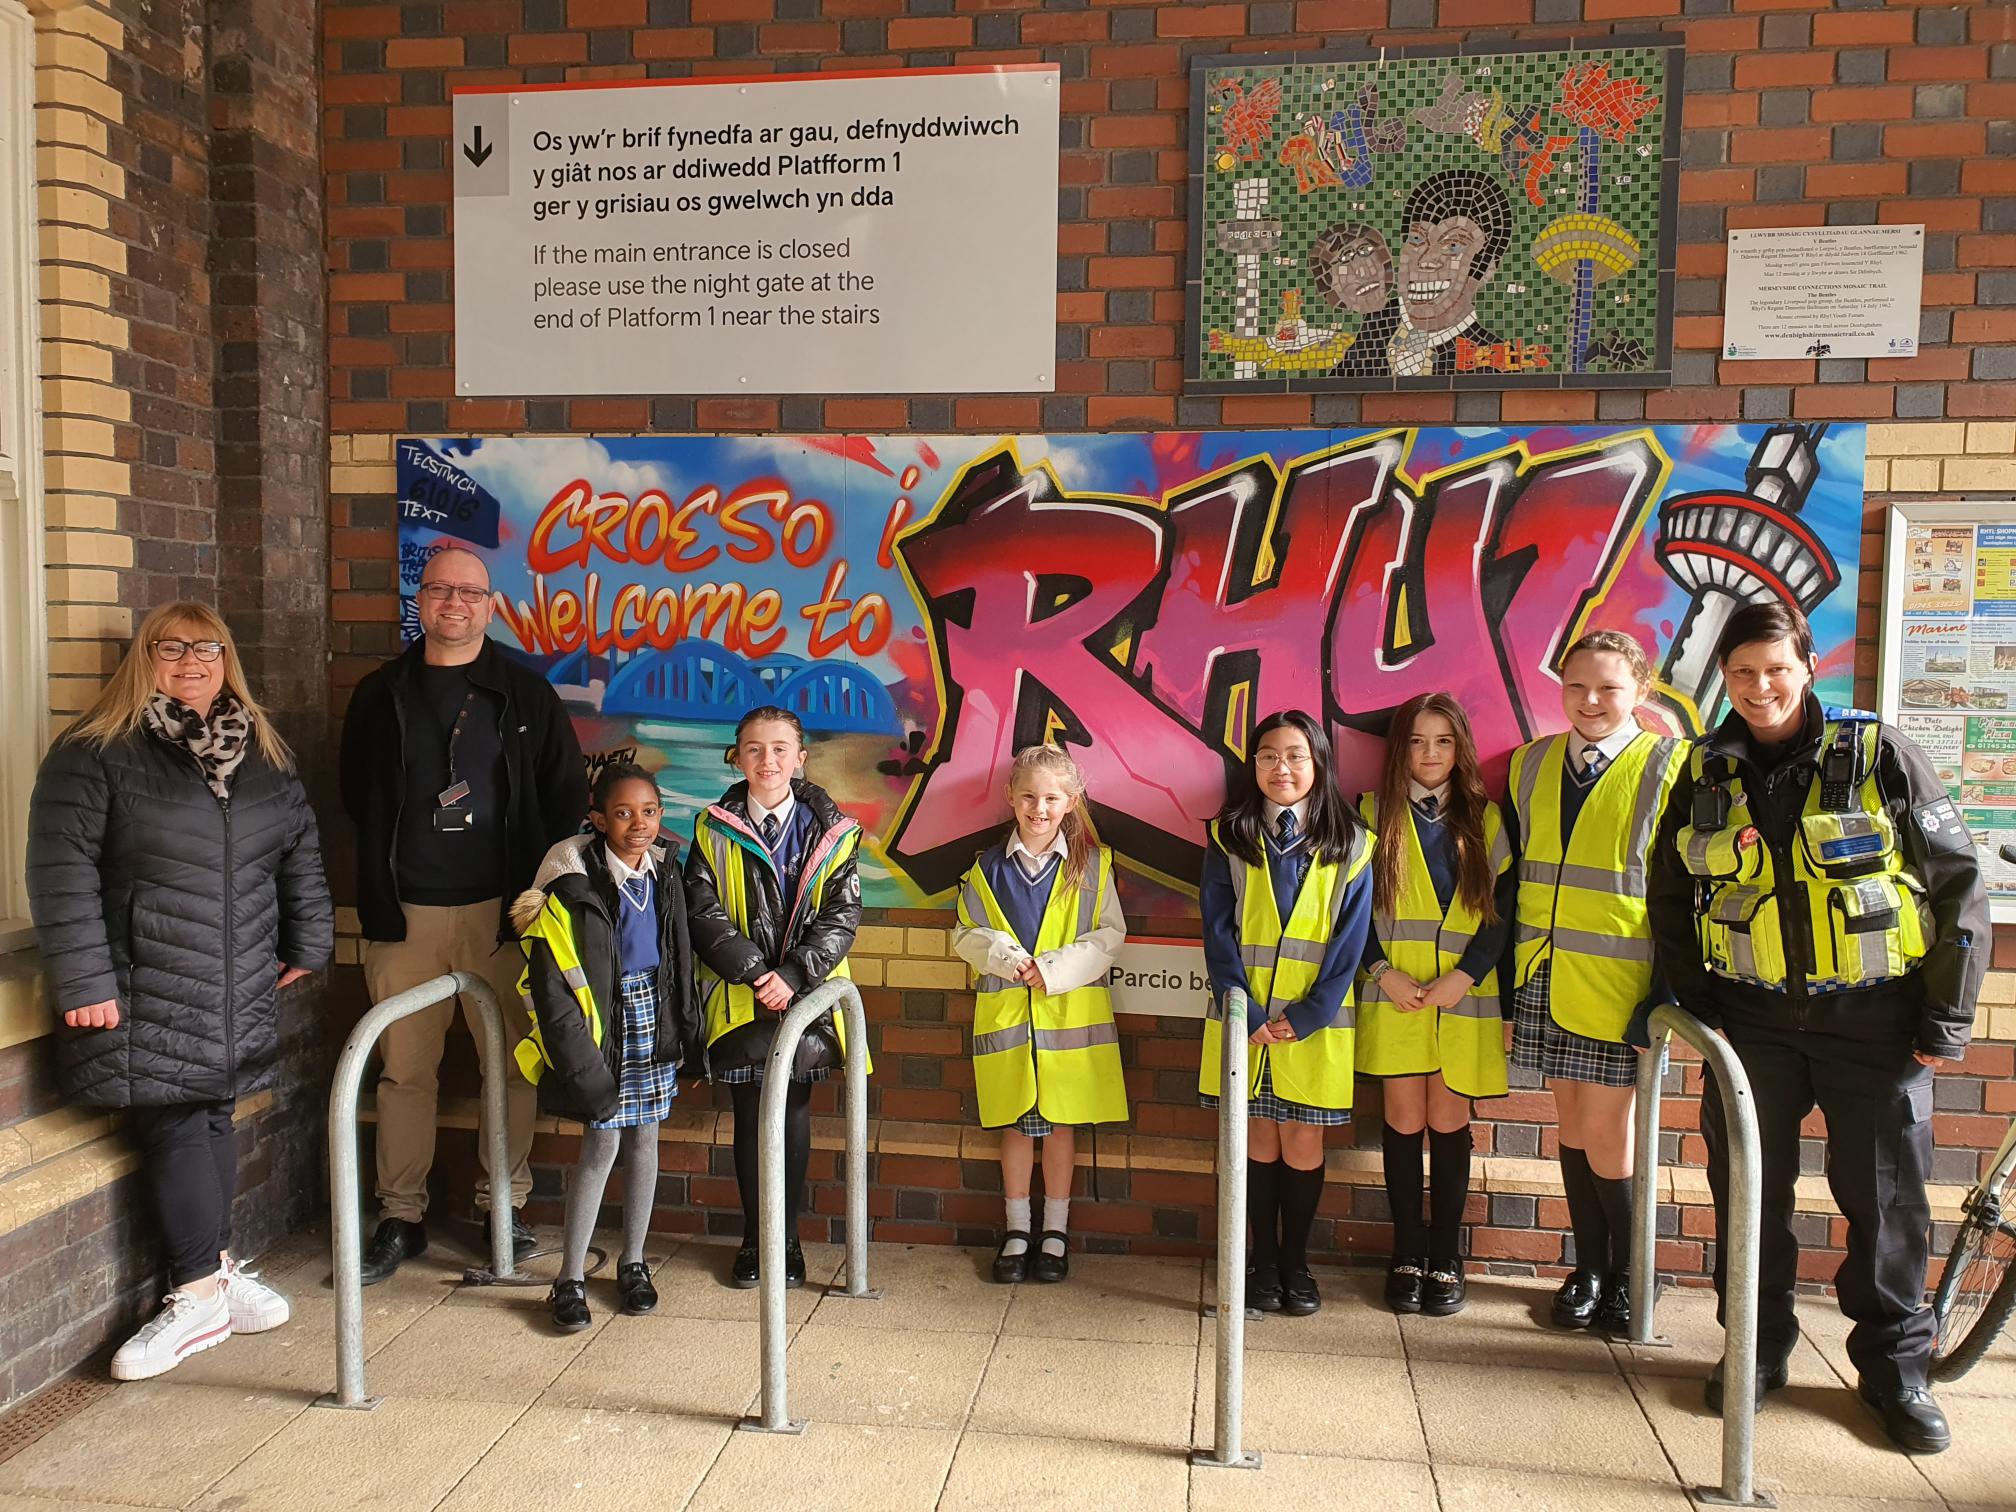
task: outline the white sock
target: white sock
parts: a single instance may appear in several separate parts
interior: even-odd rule
[[[1046,1196],[1043,1209],[1043,1229],[1061,1236],[1067,1231],[1070,1198],[1053,1198]],[[1043,1241],[1042,1248],[1044,1253],[1054,1257],[1063,1255],[1067,1247],[1062,1238],[1051,1238]]]
[[[1025,1196],[1021,1198],[1005,1198],[1007,1230],[1011,1233],[1028,1233],[1031,1220],[1031,1199]],[[1000,1253],[1005,1257],[1012,1257],[1024,1254],[1027,1250],[1026,1240],[1017,1238],[1007,1241]]]

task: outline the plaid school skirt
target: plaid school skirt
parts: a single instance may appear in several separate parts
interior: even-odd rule
[[[610,1119],[590,1122],[587,1127],[609,1129],[655,1125],[666,1119],[677,1092],[676,1065],[655,1060],[658,1007],[655,969],[623,975],[621,981],[623,1052],[618,1081],[619,1105]]]
[[[1613,1087],[1635,1086],[1638,1073],[1637,1052],[1626,1044],[1592,1039],[1567,1030],[1552,1018],[1550,1006],[1551,961],[1542,964],[1528,983],[1514,992],[1515,1015],[1511,1057],[1512,1066],[1539,1072],[1545,1077]]]
[[[1263,1060],[1259,1077],[1249,1095],[1248,1120],[1263,1119],[1281,1123],[1298,1123],[1321,1126],[1345,1126],[1351,1123],[1351,1110],[1315,1107],[1278,1096],[1273,1090],[1270,1057]],[[1218,1096],[1200,1093],[1200,1104],[1208,1108],[1216,1108],[1219,1104]]]

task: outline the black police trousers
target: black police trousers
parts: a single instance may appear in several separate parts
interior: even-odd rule
[[[1732,1014],[1721,1029],[1747,1074],[1757,1114],[1761,1147],[1758,1361],[1765,1368],[1788,1357],[1799,1335],[1794,1310],[1799,1250],[1793,1227],[1801,1121],[1817,1105],[1825,1116],[1827,1182],[1847,1224],[1845,1254],[1834,1280],[1841,1310],[1854,1323],[1847,1349],[1862,1378],[1877,1388],[1925,1385],[1936,1321],[1923,1300],[1930,1247],[1930,1213],[1926,1190],[1933,1152],[1933,1071],[1913,1059],[1909,1013],[1899,1005],[1896,1034],[1867,1038],[1774,1025]],[[1718,1086],[1710,1073],[1703,1091],[1702,1118],[1718,1231],[1714,1278],[1721,1320],[1728,1246],[1729,1140]]]

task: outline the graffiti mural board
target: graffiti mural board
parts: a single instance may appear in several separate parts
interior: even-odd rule
[[[1565,50],[1551,44],[1223,57],[1193,63],[1186,389],[1196,393],[1662,385],[1669,381],[1683,50],[1678,37],[1653,36]]]
[[[1001,791],[1014,749],[1046,738],[1069,746],[1086,773],[1095,822],[1122,859],[1123,895],[1136,922],[1191,915],[1205,829],[1256,718],[1285,706],[1322,712],[1339,747],[1340,783],[1353,794],[1373,782],[1390,710],[1420,691],[1449,690],[1469,709],[1495,785],[1517,743],[1562,726],[1555,662],[1572,637],[1597,626],[1630,630],[1652,648],[1662,676],[1651,720],[1686,731],[1722,701],[1709,648],[1738,601],[1776,592],[1812,613],[1827,698],[1850,699],[1857,571],[1864,436],[1859,426],[1684,427],[1245,432],[1077,435],[405,439],[398,444],[401,588],[408,634],[418,633],[410,597],[432,549],[461,543],[487,561],[496,593],[491,636],[547,673],[571,711],[591,762],[636,758],[656,772],[677,830],[736,775],[723,762],[736,718],[761,703],[790,707],[809,729],[810,773],[863,823],[865,897],[877,906],[939,902],[1008,817]]]

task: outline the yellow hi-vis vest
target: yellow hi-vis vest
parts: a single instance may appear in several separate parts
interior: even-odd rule
[[[565,982],[582,1011],[595,1047],[603,1046],[604,1020],[589,984],[575,942],[572,920],[564,905],[549,892],[535,920],[520,930],[521,949],[532,938],[544,939]],[[518,989],[531,1021],[527,1035],[514,1046],[513,1059],[526,1080],[536,1086],[554,1062],[548,1052],[533,1003],[529,965],[519,973]]]
[[[1033,1107],[1046,1119],[1061,1125],[1121,1122],[1128,1118],[1123,1074],[1109,991],[1102,981],[1059,993],[1040,992],[1014,980],[985,974],[978,976],[973,1034],[973,1062],[981,1125],[992,1128],[1010,1125]],[[1042,918],[1034,955],[1061,948],[1093,931],[1111,881],[1111,851],[1100,846],[1081,886],[1068,883],[1060,860]],[[1013,936],[1014,930],[989,885],[982,867],[976,862],[964,880],[957,903],[961,925],[988,928]]]
[[[1686,761],[1687,743],[1641,731],[1598,777],[1567,837],[1562,834],[1561,782],[1573,732],[1549,736],[1521,747],[1513,755],[1508,785],[1521,837],[1515,947],[1516,984],[1528,984],[1543,961],[1551,961],[1549,1000],[1553,1020],[1570,1031],[1594,1039],[1621,1043],[1632,1013],[1651,991],[1654,965],[1645,889],[1656,829],[1667,796]]]
[[[1812,991],[1835,991],[1899,977],[1914,969],[1926,953],[1934,930],[1923,882],[1908,866],[1874,774],[1880,725],[1871,719],[1826,722],[1821,744],[1823,764],[1832,756],[1854,771],[1830,806],[1825,803],[1823,775],[1815,773],[1790,848],[1791,878],[1777,877],[1773,854],[1754,827],[1742,779],[1733,764],[1696,746],[1689,765],[1696,793],[1693,813],[1674,839],[1687,872],[1698,880],[1697,920],[1703,963],[1711,973],[1784,992],[1795,975]],[[1727,793],[1726,813],[1716,794]]]
[[[703,810],[696,819],[695,840],[713,873],[720,902],[733,926],[747,937],[752,931],[746,866],[775,866],[767,848],[753,832],[724,823],[710,810]],[[861,831],[851,822],[835,834],[829,832],[806,858],[791,915],[781,936],[787,942],[793,937],[798,919],[818,910],[833,872],[857,850]],[[724,979],[696,958],[696,978],[702,995],[706,1039],[709,1047],[731,1030],[754,1020],[758,1004],[752,987]],[[838,1043],[846,1054],[845,1017],[837,1008],[831,1015]],[[843,957],[827,977],[852,978],[848,961]]]
[[[1400,1012],[1377,981],[1363,982],[1356,1032],[1357,1070],[1372,1076],[1404,1076],[1439,1071],[1449,1089],[1468,1098],[1502,1096],[1509,1088],[1497,970],[1493,965],[1452,1009]],[[1406,849],[1403,879],[1393,915],[1374,913],[1375,931],[1390,965],[1425,985],[1456,967],[1482,925],[1481,917],[1456,893],[1445,915],[1437,897],[1411,811],[1390,818],[1376,814],[1377,794],[1363,794],[1359,807],[1369,826],[1399,825]],[[1486,804],[1483,832],[1494,877],[1511,865],[1510,846],[1497,805]]]
[[[1312,861],[1286,924],[1281,921],[1267,863],[1250,865],[1227,853],[1235,899],[1240,912],[1239,936],[1250,998],[1248,1032],[1277,1006],[1284,1008],[1304,997],[1317,980],[1347,891],[1369,864],[1372,836],[1360,831],[1345,861]],[[1352,1105],[1355,1069],[1355,1000],[1349,987],[1334,1022],[1303,1040],[1248,1049],[1248,1087],[1257,1086],[1262,1064],[1270,1067],[1273,1090],[1279,1097],[1311,1107],[1346,1110]],[[1205,1021],[1199,1079],[1200,1093],[1216,1096],[1220,1086],[1223,1005],[1214,994]],[[1216,821],[1209,828],[1214,841],[1219,840]]]

